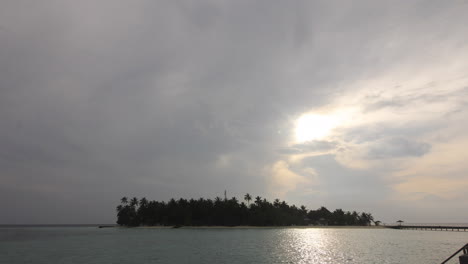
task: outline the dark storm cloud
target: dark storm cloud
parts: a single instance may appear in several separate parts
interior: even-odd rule
[[[2,192],[6,196],[71,198],[86,203],[80,196],[85,192],[97,199],[95,207],[103,204],[112,211],[109,195],[98,190],[108,188],[113,200],[125,194],[146,195],[165,200],[171,196],[212,195],[229,187],[238,192],[246,191],[239,176],[248,178],[252,189],[261,190],[263,181],[247,173],[250,163],[263,162],[249,160],[249,149],[263,149],[269,138],[276,138],[278,128],[273,120],[282,110],[283,100],[295,101],[280,91],[283,85],[264,77],[275,74],[280,67],[275,62],[284,58],[291,44],[288,39],[290,21],[294,23],[294,11],[284,13],[282,6],[252,8],[246,4],[221,5],[210,3],[204,5],[147,3],[143,5],[74,3],[68,4],[57,2],[26,7],[16,2],[4,3],[2,24],[9,30],[3,32],[1,85],[2,151],[2,186],[10,191]],[[246,151],[236,169],[245,168],[243,172],[213,170],[219,155],[239,152]],[[15,206],[25,211],[3,221],[10,222],[22,221],[29,213],[27,199],[17,201]],[[75,221],[110,221],[111,216],[91,218],[83,216]],[[88,207],[78,206],[71,219],[86,211]],[[70,211],[65,204],[57,203],[59,210]],[[239,14],[244,17],[243,23],[237,23]],[[23,13],[19,18],[7,14]],[[279,18],[278,27],[270,27]],[[204,189],[209,183],[211,191]]]
[[[262,175],[262,170],[288,154],[333,149],[336,142],[326,141],[286,146],[292,134],[294,117],[344,94],[351,82],[372,77],[400,65],[403,58],[418,60],[427,54],[418,52],[421,44],[457,34],[466,25],[463,9],[435,2],[405,5],[377,3],[372,1],[349,4],[328,1],[283,3],[235,1],[205,1],[196,3],[187,1],[69,1],[40,1],[42,2],[2,1],[0,8],[0,199],[14,202],[2,205],[9,213],[0,223],[114,222],[114,205],[122,195],[146,196],[151,199],[166,199],[179,196],[192,197],[221,195],[226,188],[232,196],[247,192],[266,196],[268,178]],[[396,149],[376,150],[375,155],[421,155],[428,151],[422,144],[406,142]],[[339,171],[320,169],[322,174],[338,179]],[[383,102],[375,102],[377,109],[386,106]],[[390,102],[408,103],[399,97]],[[382,183],[377,179],[368,186],[377,186]]]

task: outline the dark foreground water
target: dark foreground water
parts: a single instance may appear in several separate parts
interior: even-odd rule
[[[33,263],[38,264],[65,263],[97,263],[101,264],[114,263],[277,263],[408,263],[418,264],[439,263],[455,251],[468,242],[468,232],[414,231],[383,229],[291,229],[237,229],[233,228],[219,229],[129,229],[111,228],[99,229],[95,227],[36,227],[16,228],[0,228],[0,263],[16,264]],[[450,263],[459,263],[457,259]]]

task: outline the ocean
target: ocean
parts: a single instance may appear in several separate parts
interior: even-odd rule
[[[328,228],[199,228],[190,229],[186,228],[175,229],[155,228],[151,229],[137,228],[98,228],[94,226],[54,227],[0,227],[0,263],[10,264],[93,263],[99,264],[116,263],[138,264],[151,263],[332,263],[407,263],[418,264],[439,263],[468,242],[468,232],[426,231],[382,229]],[[458,263],[458,258],[454,258],[451,263]]]

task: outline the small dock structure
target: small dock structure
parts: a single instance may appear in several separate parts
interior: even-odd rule
[[[397,225],[393,226],[386,226],[389,228],[397,229],[416,230],[436,231],[464,231],[464,232],[468,231],[468,226],[445,226],[425,225]]]

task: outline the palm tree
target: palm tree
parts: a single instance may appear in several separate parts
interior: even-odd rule
[[[259,206],[261,204],[262,200],[260,196],[257,196],[255,199],[255,203]]]
[[[366,213],[364,212],[362,213],[361,214],[360,219],[361,225],[369,226],[374,219],[372,215],[370,213]]]
[[[371,225],[372,222],[374,222],[374,218],[371,213],[366,213],[368,221],[368,225]]]
[[[148,200],[144,197],[140,199],[139,205],[140,205],[137,211],[137,214],[140,219],[141,223],[141,224],[146,225],[148,221],[149,215],[148,217],[149,209],[148,211],[149,204]]]
[[[139,206],[146,207],[144,206],[148,205],[148,200],[144,197],[142,199],[141,197],[139,204],[141,205]]]
[[[251,195],[248,193],[246,194],[245,194],[244,198],[247,202],[249,207],[250,203],[250,202],[252,199]]]
[[[131,207],[135,207],[138,206],[139,202],[138,198],[134,197],[130,200],[130,205]]]
[[[123,205],[127,205],[128,203],[128,198],[124,196],[124,197],[121,198],[121,202]]]
[[[274,202],[274,207],[278,208],[279,206],[280,208],[280,204],[281,204],[279,199],[275,199]]]
[[[236,197],[232,197],[229,201],[234,204],[238,204],[238,201]]]
[[[355,211],[354,210],[351,214],[352,219],[353,223],[353,225],[358,225],[359,223],[359,218],[360,220],[359,214]]]

